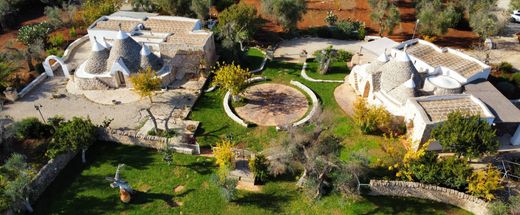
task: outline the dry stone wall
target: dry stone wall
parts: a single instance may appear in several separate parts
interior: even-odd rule
[[[191,154],[200,154],[200,146],[197,144],[187,144],[183,143],[175,142],[175,138],[167,138],[154,136],[144,135],[140,134],[134,130],[124,130],[105,128],[98,130],[98,139],[105,141],[117,142],[121,144],[130,145],[134,145],[144,147],[157,149],[161,150],[168,146],[172,147],[176,151],[180,153]]]
[[[397,181],[375,180],[370,180],[370,191],[369,195],[378,196],[388,196],[411,197],[415,198],[426,199],[453,205],[464,209],[478,215],[485,215],[489,214],[488,206],[487,202],[474,196],[469,195],[455,190],[437,186],[424,184],[415,182]]]
[[[30,200],[33,202],[37,200],[40,196],[46,189],[55,179],[61,171],[75,156],[78,152],[69,152],[67,153],[58,155],[56,158],[49,160],[47,164],[43,166],[30,184],[31,190]]]

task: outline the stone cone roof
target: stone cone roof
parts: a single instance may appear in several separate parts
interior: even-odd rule
[[[110,70],[113,65],[120,57],[131,72],[138,72],[140,65],[140,57],[139,53],[141,49],[141,46],[125,32],[119,31],[117,36],[113,43],[107,63],[107,70]]]
[[[162,59],[161,59],[152,52],[151,51],[148,46],[143,44],[142,48],[140,52],[141,58],[140,63],[140,67],[143,69],[150,67],[155,71],[157,71],[161,69],[163,65]]]
[[[87,73],[96,74],[98,74],[103,73],[107,71],[107,60],[109,57],[109,51],[96,40],[92,43],[92,50],[90,55],[86,62],[85,68],[84,68]]]
[[[407,84],[403,84],[388,92],[388,96],[389,95],[396,100],[402,104],[403,106],[408,98],[412,98],[416,96],[415,89],[409,87],[405,85]]]
[[[381,78],[381,89],[386,92],[389,92],[394,89],[398,87],[409,80],[413,77],[413,81],[415,82],[415,86],[420,86],[421,80],[418,72],[407,54],[404,52],[399,54],[397,56],[382,66],[381,66],[379,70],[382,71]]]

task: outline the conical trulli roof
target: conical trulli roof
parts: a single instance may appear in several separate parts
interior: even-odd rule
[[[381,89],[388,92],[399,86],[412,78],[412,76],[416,86],[420,86],[421,81],[418,72],[406,52],[396,54],[398,55],[382,66],[381,66],[379,70],[382,71],[381,78]]]
[[[107,60],[109,56],[109,51],[103,46],[95,39],[92,43],[92,50],[90,55],[86,62],[85,68],[85,72],[93,74],[98,74],[103,73],[107,71]]]
[[[150,67],[155,71],[157,71],[161,69],[163,65],[162,62],[163,61],[152,52],[151,51],[148,46],[143,44],[142,48],[140,52],[141,57],[140,66],[143,69]]]
[[[107,68],[110,69],[115,62],[120,58],[122,59],[124,63],[128,68],[132,72],[137,72],[139,69],[140,63],[140,56],[139,54],[141,47],[139,44],[126,33],[120,30],[113,43],[107,63]]]

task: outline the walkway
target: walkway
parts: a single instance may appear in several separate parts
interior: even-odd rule
[[[362,45],[367,43],[364,41],[350,41],[330,39],[316,38],[300,38],[298,39],[287,40],[280,43],[274,54],[274,58],[281,58],[284,60],[291,62],[299,62],[300,58],[300,54],[302,50],[306,50],[308,54],[308,57],[312,57],[313,53],[318,50],[324,49],[331,45],[335,48],[345,50],[350,52],[354,54],[360,51]],[[362,62],[369,62],[378,57],[366,51],[363,51],[363,57]]]
[[[341,108],[347,115],[352,116],[354,113],[353,108],[353,104],[358,97],[359,97],[355,92],[353,88],[347,83],[344,83],[337,87],[334,92],[334,96],[337,103]]]
[[[91,45],[89,40],[87,40],[80,45],[73,49],[73,51],[71,52],[69,57],[65,63],[69,69],[69,71],[75,70],[79,65],[87,60],[90,55],[91,51]]]

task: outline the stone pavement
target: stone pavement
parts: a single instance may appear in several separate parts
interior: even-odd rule
[[[355,92],[353,88],[347,83],[345,83],[340,85],[335,89],[334,94],[335,99],[337,103],[341,108],[347,115],[352,116],[354,112],[353,109],[353,104],[355,100],[359,97]]]
[[[360,51],[362,45],[368,43],[364,41],[351,41],[331,39],[317,38],[300,38],[296,39],[286,40],[280,43],[274,54],[274,58],[280,58],[287,61],[296,63],[299,62],[301,50],[306,50],[309,58],[312,57],[313,53],[318,50],[324,49],[331,45],[337,49],[342,49],[350,52],[354,54]],[[377,57],[366,50],[361,53],[363,53],[362,59],[359,59],[363,62],[369,62]]]
[[[262,126],[277,126],[288,125],[304,117],[309,107],[309,102],[303,93],[289,86],[281,84],[262,84],[254,85],[246,89],[244,93],[244,97],[247,98],[246,105],[235,108],[236,113],[244,120],[255,123]]]

